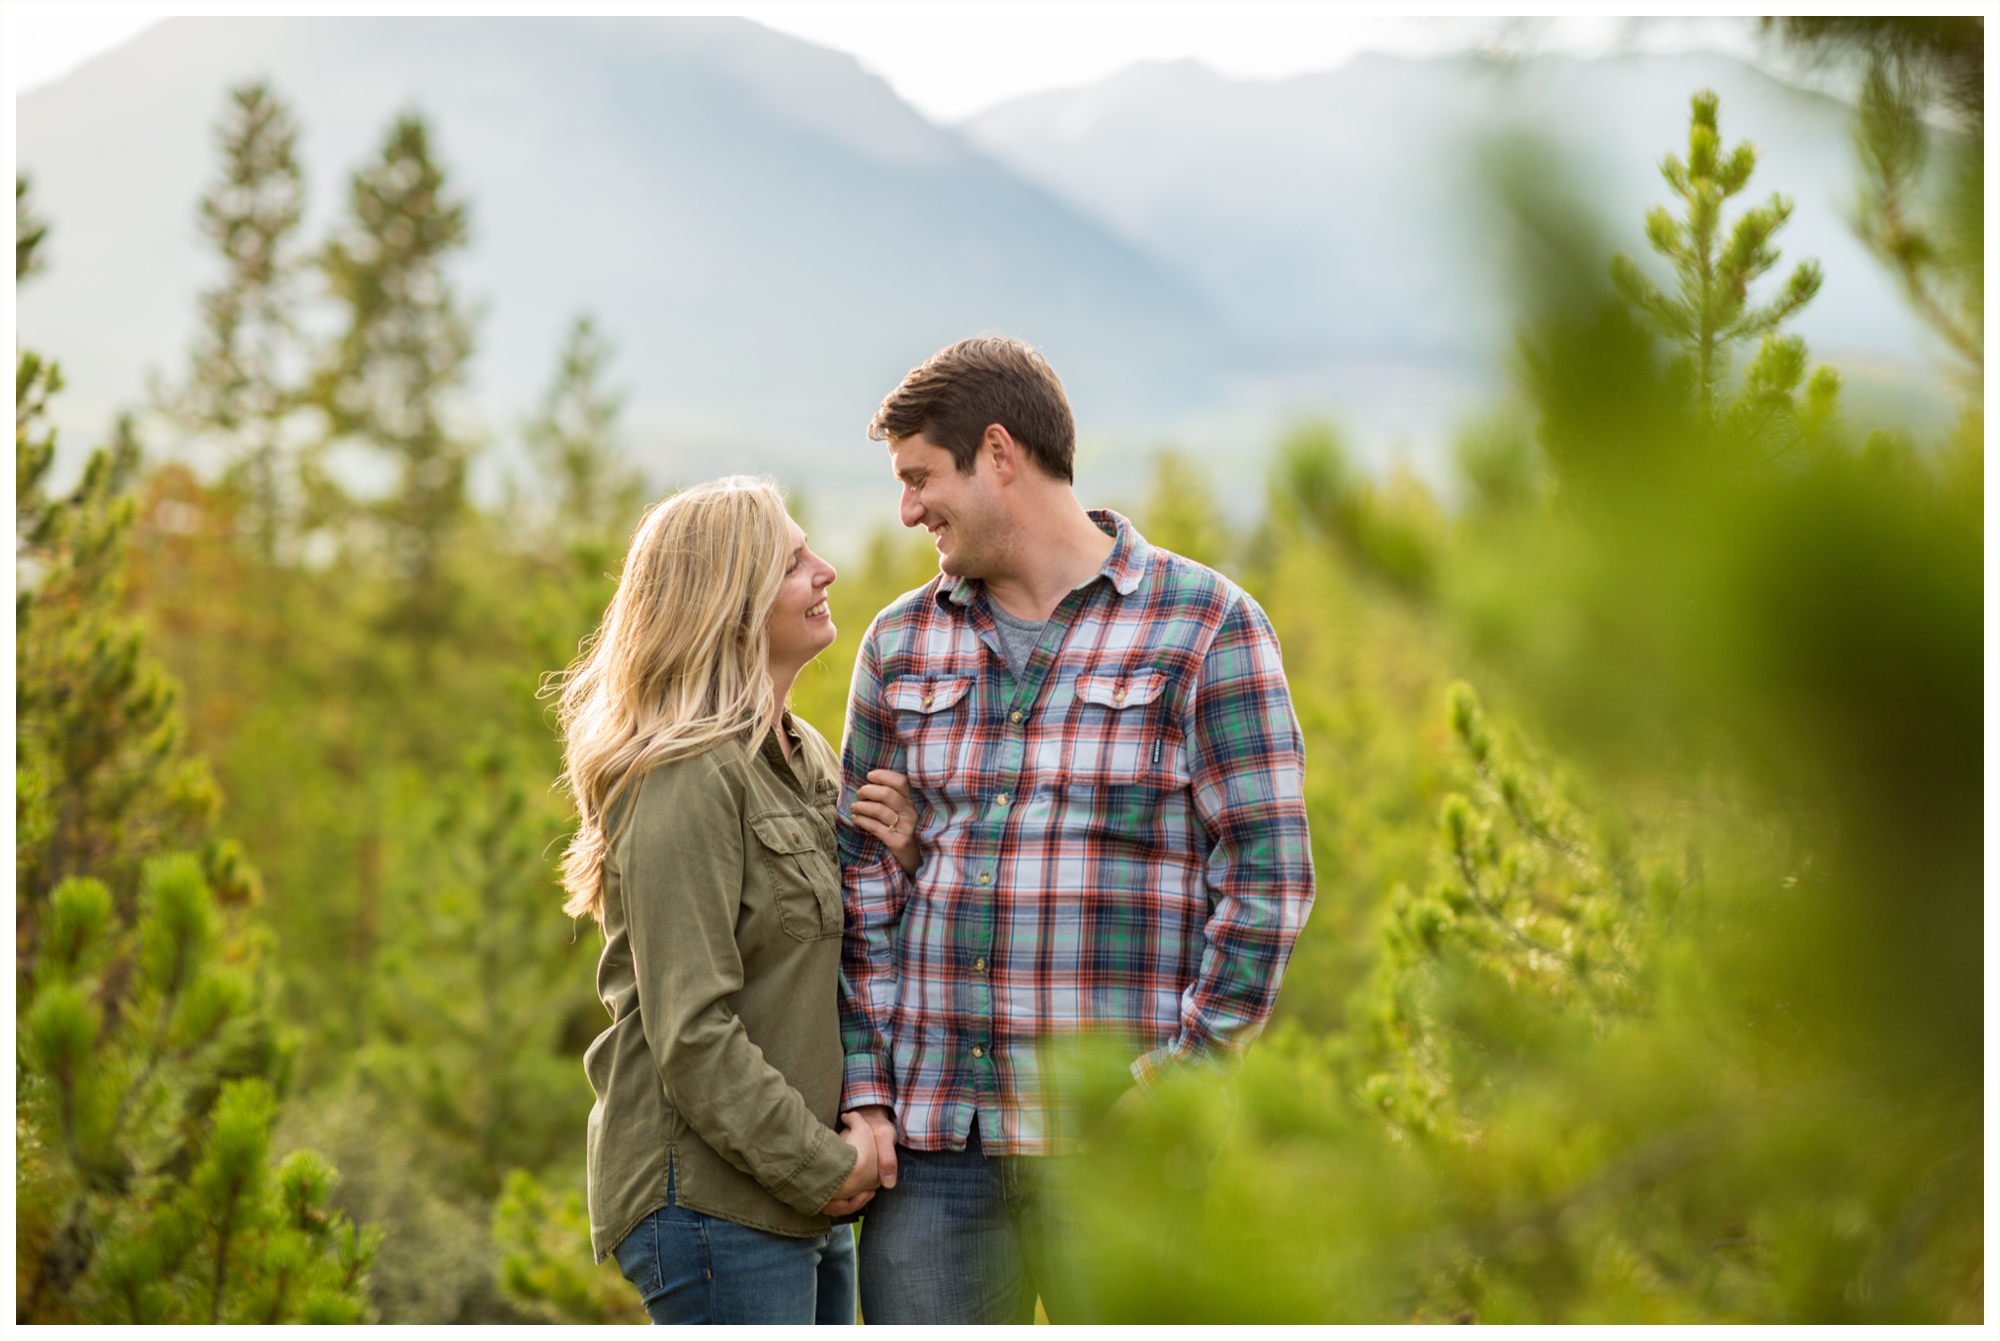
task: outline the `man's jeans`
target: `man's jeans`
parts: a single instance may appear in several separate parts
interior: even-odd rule
[[[667,1206],[647,1215],[614,1250],[623,1275],[637,1288],[655,1324],[854,1324],[856,1315],[855,1252],[852,1227],[841,1223],[817,1238],[794,1238],[750,1228],[681,1207]]]
[[[979,1149],[976,1128],[963,1152],[898,1149],[898,1186],[880,1191],[865,1209],[859,1244],[862,1317],[869,1324],[1030,1324],[1038,1294],[1052,1323],[1097,1321],[1081,1262],[1076,1206],[1064,1177],[1076,1157],[988,1157]]]

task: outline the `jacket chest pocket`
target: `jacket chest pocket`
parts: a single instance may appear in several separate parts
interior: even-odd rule
[[[1177,732],[1170,731],[1161,701],[1168,681],[1166,675],[1155,668],[1130,673],[1081,675],[1076,679],[1065,771],[1072,786],[1126,786],[1143,783],[1170,788],[1180,782],[1181,752]]]
[[[809,941],[839,936],[843,922],[840,882],[830,840],[823,839],[818,826],[807,816],[783,812],[767,812],[753,816],[750,823],[758,845],[758,856],[769,876],[782,929],[794,940]]]
[[[974,681],[968,676],[922,679],[904,676],[885,687],[885,702],[894,711],[897,740],[904,757],[904,769],[914,787],[944,789],[960,768],[966,750],[970,705],[963,703]]]

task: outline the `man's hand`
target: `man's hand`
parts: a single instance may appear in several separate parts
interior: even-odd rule
[[[881,1188],[894,1188],[897,1180],[896,1132],[894,1122],[888,1107],[883,1105],[868,1105],[860,1108],[853,1114],[864,1121],[872,1133],[875,1141],[877,1166]]]
[[[854,1148],[857,1154],[855,1165],[822,1212],[831,1216],[847,1215],[859,1209],[873,1198],[875,1189],[880,1185],[876,1138],[868,1122],[858,1113],[850,1111],[841,1115],[843,1124],[840,1139]]]
[[[1127,1126],[1147,1110],[1150,1104],[1136,1084],[1124,1091],[1104,1115],[1077,1145],[1078,1154],[1089,1154],[1111,1141]]]

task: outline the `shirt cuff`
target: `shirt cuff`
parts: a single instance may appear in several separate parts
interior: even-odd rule
[[[803,1165],[782,1185],[773,1189],[773,1195],[802,1214],[815,1216],[822,1213],[858,1162],[859,1154],[831,1129],[814,1123],[817,1134],[815,1147]]]
[[[840,1110],[844,1112],[873,1104],[894,1109],[894,1098],[889,1068],[884,1059],[870,1054],[851,1054],[846,1057]]]
[[[1135,1086],[1150,1105],[1162,1113],[1167,1112],[1156,1087],[1166,1080],[1169,1074],[1186,1066],[1189,1059],[1180,1054],[1176,1045],[1168,1045],[1142,1054],[1131,1063],[1129,1071]]]

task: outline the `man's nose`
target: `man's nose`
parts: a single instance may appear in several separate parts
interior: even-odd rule
[[[921,524],[924,516],[924,508],[916,496],[914,491],[906,486],[902,492],[899,508],[901,522],[907,528],[913,528]]]

